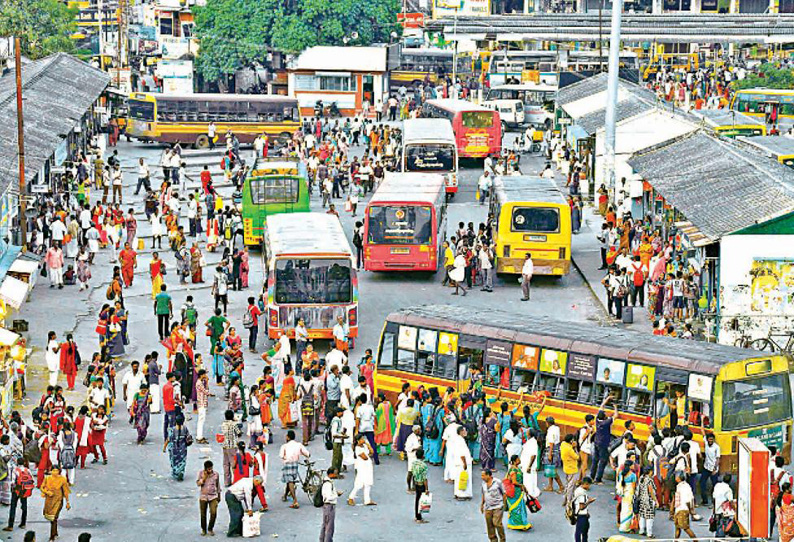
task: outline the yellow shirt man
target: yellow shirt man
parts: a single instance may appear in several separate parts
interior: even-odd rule
[[[576,474],[578,471],[578,467],[579,455],[576,451],[571,443],[566,441],[563,441],[560,448],[561,458],[563,465],[563,470],[566,475]]]

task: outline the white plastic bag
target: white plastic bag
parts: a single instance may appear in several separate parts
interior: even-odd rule
[[[242,536],[245,538],[258,537],[261,533],[260,528],[261,512],[254,512],[253,515],[249,516],[245,514],[242,521],[243,532]]]
[[[432,493],[424,493],[420,496],[419,505],[419,509],[420,513],[425,514],[430,513],[431,508],[432,504]]]

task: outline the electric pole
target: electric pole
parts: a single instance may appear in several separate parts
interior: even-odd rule
[[[18,136],[18,154],[19,176],[18,186],[19,208],[19,223],[20,227],[22,252],[26,252],[27,238],[26,209],[25,190],[25,162],[24,139],[24,126],[21,67],[21,46],[20,39],[17,35],[14,40],[15,50],[15,68],[16,90],[17,114]]]
[[[618,80],[622,6],[623,0],[613,0],[612,11],[611,31],[609,53],[607,99],[605,117],[605,174],[608,190],[612,191],[612,195],[616,204],[617,198],[615,191],[615,153],[616,111],[618,96]]]

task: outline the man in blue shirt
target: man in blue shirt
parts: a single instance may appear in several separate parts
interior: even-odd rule
[[[613,399],[610,393],[605,396],[596,418],[596,430],[594,440],[594,446],[593,459],[590,476],[596,484],[602,484],[602,478],[609,456],[609,448],[612,436],[611,429],[613,423],[617,417],[618,413],[616,404],[612,405],[614,409],[612,414],[607,416],[603,408]]]
[[[326,394],[327,398],[326,403],[326,420],[331,420],[334,416],[337,408],[338,408],[341,397],[340,380],[339,369],[338,365],[332,365],[330,371],[326,379]]]

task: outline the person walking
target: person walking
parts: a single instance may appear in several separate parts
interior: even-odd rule
[[[694,509],[695,501],[694,495],[690,486],[687,480],[687,473],[678,470],[675,475],[676,487],[675,496],[671,503],[671,513],[674,520],[675,530],[675,539],[679,538],[682,530],[691,538],[696,538],[696,536],[690,527],[690,517],[695,515]]]
[[[506,497],[503,485],[501,481],[493,477],[493,472],[489,469],[484,469],[481,474],[482,484],[482,495],[480,507],[480,511],[485,517],[488,538],[490,542],[504,542],[506,541],[503,523],[503,514],[506,503]]]
[[[592,479],[586,475],[575,491],[573,499],[573,509],[576,516],[575,533],[574,538],[576,542],[588,542],[589,526],[589,507],[595,500],[595,498],[590,497],[588,492],[592,483]]]
[[[420,508],[420,503],[422,495],[429,492],[428,467],[424,460],[425,457],[423,448],[419,448],[416,452],[416,456],[411,466],[410,475],[413,484],[415,495],[414,506],[415,522],[420,524],[427,523],[427,520],[423,519]]]
[[[354,464],[356,472],[354,483],[354,487],[348,497],[347,503],[351,506],[355,506],[355,499],[359,490],[363,489],[364,497],[364,504],[367,506],[376,506],[375,502],[371,500],[371,488],[374,482],[374,468],[372,458],[374,452],[365,435],[363,433],[356,436],[354,449],[355,459]]]
[[[53,244],[46,253],[45,258],[45,262],[50,278],[50,288],[53,288],[57,285],[59,289],[62,289],[64,285],[63,278],[63,273],[64,257],[63,252],[57,244]]]
[[[257,305],[253,296],[247,298],[248,306],[243,317],[243,326],[249,330],[249,351],[253,353],[257,353],[257,349],[256,349],[259,325],[259,318],[262,314],[262,312]]]
[[[197,421],[196,438],[196,442],[200,444],[207,444],[208,442],[204,435],[204,427],[206,420],[208,405],[208,398],[215,395],[210,392],[209,385],[209,378],[206,369],[200,369],[197,374],[198,378],[196,385],[196,403],[198,412]]]
[[[158,331],[161,342],[170,335],[170,320],[173,316],[172,298],[166,291],[168,286],[162,283],[160,286],[160,292],[155,297],[153,308],[158,324]]]
[[[336,408],[333,413],[333,417],[330,422],[330,429],[332,441],[332,467],[336,468],[338,472],[341,472],[343,457],[343,447],[347,440],[353,435],[348,435],[346,429],[343,425],[342,417],[345,411],[340,408]]]
[[[45,519],[50,522],[50,542],[54,541],[58,536],[58,520],[62,509],[65,503],[67,511],[72,508],[69,499],[70,490],[68,481],[61,473],[58,465],[54,465],[50,470],[50,474],[46,476],[40,489],[44,500],[44,507],[43,514]]]
[[[286,442],[281,447],[279,455],[283,463],[282,470],[282,481],[285,485],[285,492],[282,498],[283,502],[287,500],[288,496],[292,497],[293,502],[289,507],[295,509],[299,508],[295,484],[300,482],[298,469],[301,456],[308,458],[311,457],[310,452],[300,443],[295,440],[295,430],[289,429],[286,435]]]
[[[529,252],[525,253],[525,259],[522,268],[521,275],[522,301],[528,301],[530,298],[530,285],[534,270],[534,265]]]
[[[19,503],[21,510],[21,516],[19,526],[20,530],[25,527],[27,519],[28,499],[32,494],[35,485],[35,481],[29,469],[25,465],[20,464],[9,474],[13,475],[11,501],[9,511],[8,525],[2,530],[10,532],[13,531],[17,505]]]
[[[163,445],[163,453],[168,452],[172,478],[178,481],[183,481],[186,465],[188,447],[193,444],[193,438],[188,429],[184,426],[185,418],[184,414],[180,410],[175,417],[175,423],[170,429],[167,437]]]
[[[452,268],[448,274],[449,279],[456,290],[451,295],[459,295],[458,291],[459,287],[463,291],[463,296],[467,296],[467,289],[462,284],[466,278],[466,274],[467,262],[463,250],[460,250],[454,260]]]
[[[204,462],[204,468],[199,471],[197,478],[197,485],[200,489],[199,504],[200,512],[201,532],[202,536],[210,535],[214,537],[214,526],[216,521],[218,504],[220,499],[220,485],[219,474],[213,470],[213,462],[208,460]],[[207,512],[209,512],[209,522],[207,522]]]
[[[333,542],[333,538],[335,529],[335,514],[338,497],[344,493],[337,490],[333,481],[339,477],[339,471],[337,467],[332,466],[327,469],[323,479],[321,488],[323,503],[323,516],[319,540],[322,542]]]
[[[231,410],[226,410],[224,417],[225,419],[221,426],[221,432],[223,436],[222,444],[223,458],[224,486],[229,487],[232,483],[232,466],[235,455],[236,455],[238,439],[242,436],[242,430],[234,419],[234,412]]]

